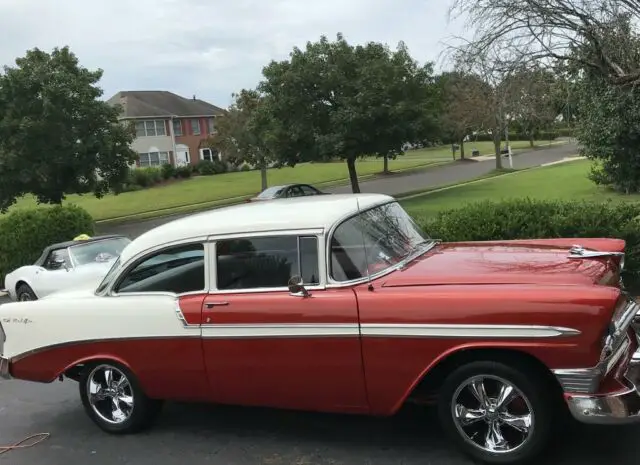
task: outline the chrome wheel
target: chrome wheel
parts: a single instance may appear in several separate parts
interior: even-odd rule
[[[132,415],[134,408],[134,395],[132,386],[130,381],[124,373],[115,367],[108,365],[97,365],[89,374],[86,385],[88,401],[94,413],[102,420],[107,423],[114,425],[121,424],[127,421]]]
[[[490,375],[479,375],[467,379],[459,385],[452,398],[451,411],[456,428],[466,442],[485,452],[493,454],[512,453],[525,445],[532,435],[534,428],[534,413],[531,404],[524,394],[515,386],[501,377]]]

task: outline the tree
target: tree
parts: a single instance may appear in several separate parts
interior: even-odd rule
[[[462,47],[470,53],[483,55],[489,49],[500,50],[517,55],[520,62],[538,61],[551,66],[557,61],[567,62],[600,75],[611,85],[627,87],[640,83],[640,65],[632,60],[633,51],[622,48],[622,43],[610,40],[608,28],[614,18],[627,17],[637,19],[640,15],[640,0],[557,0],[551,1],[529,0],[454,0],[450,12],[454,16],[466,16],[469,29],[474,31],[473,40],[465,42]],[[574,50],[586,47],[594,52],[588,55],[574,53]]]
[[[468,74],[458,71],[444,72],[436,79],[441,91],[440,132],[447,143],[458,143],[460,147],[460,157],[465,159],[464,139],[471,132],[480,130],[488,125],[486,102],[492,90],[476,75]]]
[[[217,132],[210,140],[210,145],[216,147],[224,153],[226,157],[251,164],[259,167],[261,174],[261,190],[267,189],[267,169],[269,162],[272,158],[264,141],[266,122],[262,109],[263,99],[257,91],[243,89],[237,94],[233,94],[234,102],[230,107],[226,115],[217,123]]]
[[[129,164],[135,161],[136,155],[129,146],[135,136],[132,127],[118,123],[119,110],[98,99],[103,91],[96,85],[102,76],[102,70],[90,71],[80,66],[76,57],[67,47],[54,49],[51,54],[35,49],[28,51],[24,57],[16,59],[16,67],[4,67],[4,74],[0,75],[0,211],[5,211],[21,196],[31,192],[40,203],[60,204],[68,193],[92,192],[96,197],[100,197],[122,183],[128,174]]]
[[[259,87],[265,98],[265,118],[270,122],[266,140],[271,150],[282,163],[292,166],[302,161],[317,161],[338,156],[346,161],[353,192],[360,192],[355,163],[358,157],[373,155],[392,158],[403,153],[404,143],[423,142],[437,129],[436,119],[437,97],[431,64],[421,66],[411,58],[405,45],[401,42],[395,52],[379,42],[352,46],[339,33],[336,41],[330,42],[324,35],[317,43],[308,42],[304,51],[295,47],[288,60],[272,62],[263,69],[264,78]]]
[[[558,114],[555,98],[555,75],[550,71],[534,64],[529,66],[521,66],[508,77],[508,111],[521,131],[529,136],[530,146],[534,147],[534,139],[537,133],[549,127],[553,122]]]

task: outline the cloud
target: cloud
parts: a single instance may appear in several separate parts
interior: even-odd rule
[[[273,59],[285,59],[294,46],[302,47],[308,40],[315,41],[323,34],[331,38],[341,31],[349,42],[382,41],[394,46],[401,40],[407,44],[413,56],[420,61],[436,60],[442,47],[440,41],[461,30],[447,25],[446,13],[450,0],[327,0],[321,2],[308,0],[135,0],[67,0],[63,2],[36,0],[1,0],[0,5],[0,29],[4,38],[0,43],[0,64],[14,65],[14,59],[34,47],[49,51],[56,46],[69,45],[78,56],[82,65],[91,69],[102,68],[105,72],[101,83],[107,98],[119,90],[168,90],[184,96],[196,95],[217,105],[225,106],[230,103],[230,94],[244,87],[254,87],[260,80],[262,67]]]

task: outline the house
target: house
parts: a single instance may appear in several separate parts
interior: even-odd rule
[[[134,122],[136,130],[136,137],[131,146],[139,155],[139,160],[135,165],[141,167],[160,166],[164,164],[171,164],[177,167],[197,164],[202,160],[221,159],[221,154],[216,149],[208,146],[207,140],[215,131],[215,119],[225,115],[226,111],[214,105],[195,98],[185,98],[167,91],[120,91],[108,100],[111,105],[119,104],[124,108],[119,120]]]

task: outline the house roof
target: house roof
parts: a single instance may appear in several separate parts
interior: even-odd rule
[[[393,197],[381,194],[361,193],[363,194],[339,194],[278,199],[264,202],[246,203],[219,208],[177,219],[157,227],[139,236],[122,251],[121,258],[123,263],[142,252],[161,245],[183,240],[215,235],[236,234],[245,234],[298,229],[299,230],[320,229],[327,231],[337,222],[363,209],[394,201]]]
[[[202,100],[193,98],[189,99],[167,91],[120,91],[108,100],[110,105],[121,104],[123,108],[122,118],[161,117],[180,116],[178,117],[199,116],[213,116],[225,114],[225,110]]]

